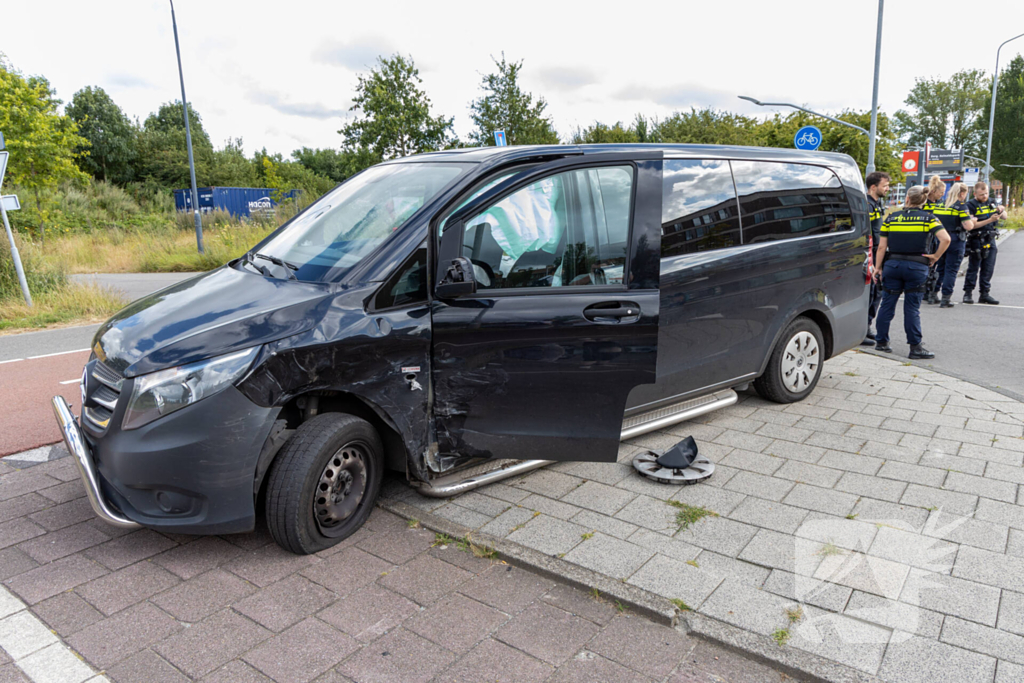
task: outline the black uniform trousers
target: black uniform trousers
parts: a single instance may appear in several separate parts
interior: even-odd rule
[[[991,236],[971,236],[974,240],[969,238],[967,246],[968,258],[968,265],[964,285],[964,293],[972,293],[978,283],[980,274],[980,285],[979,289],[981,294],[987,294],[991,288],[991,280],[995,269],[997,254],[996,235],[991,233]]]

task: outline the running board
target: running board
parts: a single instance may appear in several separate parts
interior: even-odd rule
[[[526,473],[554,462],[546,460],[511,460],[505,459],[484,464],[421,484],[417,489],[420,494],[430,497],[443,498],[454,496],[511,477]],[[694,418],[734,404],[739,400],[735,391],[728,389],[630,417],[624,420],[620,440],[626,440]]]

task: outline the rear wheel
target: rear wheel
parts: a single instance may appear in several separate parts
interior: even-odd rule
[[[383,472],[383,448],[377,431],[365,420],[348,414],[328,413],[316,417],[301,425],[272,463],[268,477],[265,511],[269,529],[276,542],[284,548],[298,554],[310,554],[333,546],[356,531],[369,516],[380,489]]]
[[[754,386],[759,395],[768,400],[778,403],[792,403],[802,400],[812,392],[820,376],[824,359],[824,346],[821,331],[817,324],[807,318],[801,317],[793,321],[786,329],[773,351],[764,374],[754,381]]]

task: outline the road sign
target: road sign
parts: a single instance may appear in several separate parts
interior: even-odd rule
[[[0,150],[4,150],[5,146],[4,140],[2,132],[0,132]]]
[[[822,139],[821,131],[815,126],[807,125],[798,130],[794,138],[794,142],[797,149],[801,150],[810,151],[816,150],[820,146]]]
[[[960,173],[963,166],[963,150],[949,150],[931,147],[928,154],[927,169],[930,172],[946,173],[953,174]]]
[[[915,151],[904,151],[902,161],[902,169],[905,174],[917,173],[919,162],[919,152]]]
[[[978,182],[980,173],[980,168],[965,168],[963,174],[962,181],[968,185],[973,185]]]
[[[496,131],[493,133],[494,137],[496,146],[507,146],[505,131]]]
[[[0,201],[2,201],[3,206],[6,211],[13,211],[20,210],[20,202],[17,195],[5,195],[0,197]]]
[[[8,160],[9,152],[5,151],[0,151],[0,185],[2,185],[3,180]]]

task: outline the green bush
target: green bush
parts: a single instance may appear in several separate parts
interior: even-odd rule
[[[45,263],[20,251],[23,267],[30,292],[34,295],[58,290],[67,286],[68,280],[64,268],[59,264],[53,264]],[[6,238],[0,237],[0,300],[9,299],[22,299],[22,294],[10,248]]]

